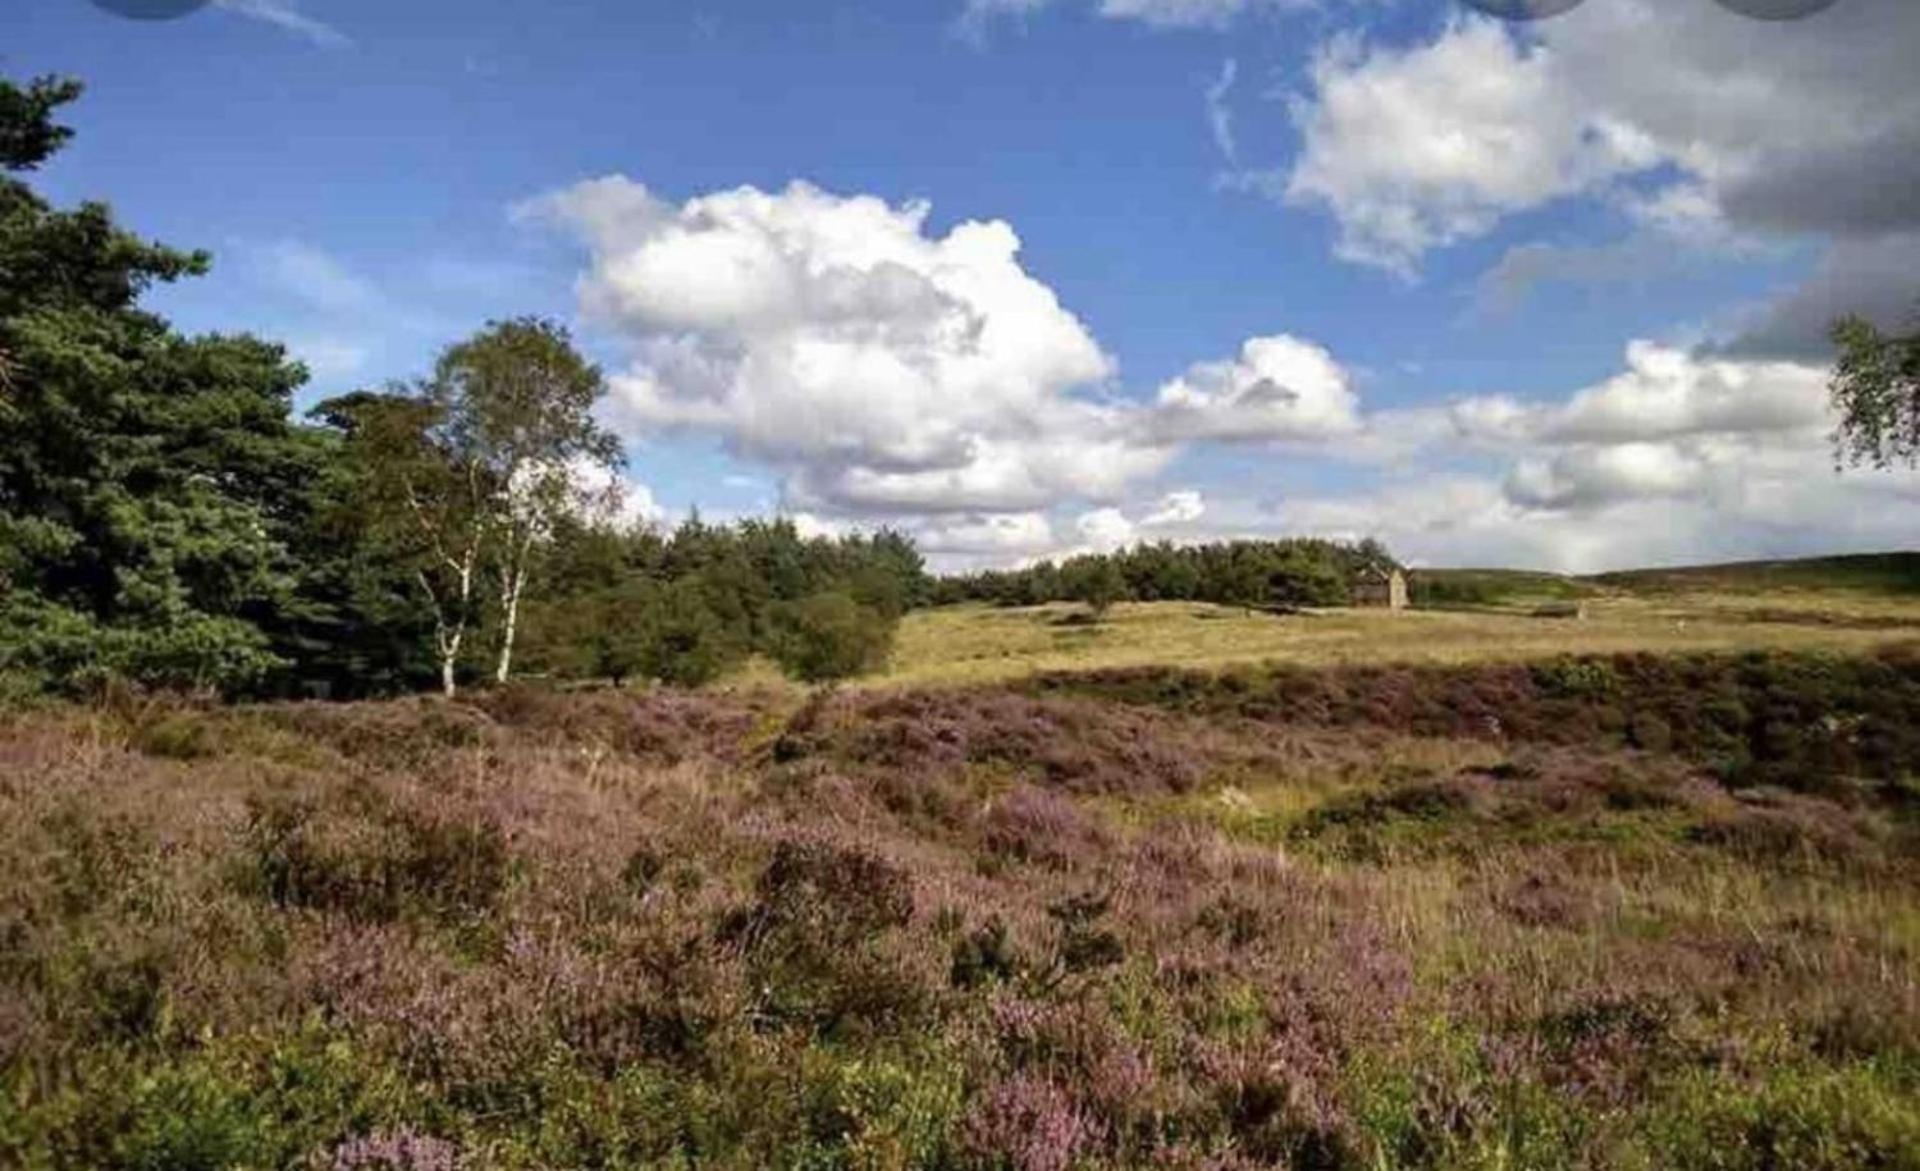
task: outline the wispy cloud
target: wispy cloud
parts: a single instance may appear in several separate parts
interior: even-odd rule
[[[283,239],[266,243],[238,242],[235,248],[249,273],[259,282],[324,313],[341,314],[375,311],[384,302],[377,286],[329,252],[315,244],[295,239]]]
[[[247,18],[269,24],[307,40],[320,47],[333,49],[351,47],[352,39],[336,28],[301,11],[295,0],[216,0],[217,7]]]
[[[1237,60],[1228,57],[1223,63],[1220,75],[1205,91],[1207,121],[1215,143],[1229,165],[1238,166],[1237,151],[1232,112],[1227,103],[1227,98],[1237,79]]]

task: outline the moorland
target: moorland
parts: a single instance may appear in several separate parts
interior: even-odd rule
[[[748,671],[706,689],[513,686],[442,698],[224,705],[113,690],[90,703],[26,705],[0,720],[0,1027],[0,1162],[21,1167],[1616,1167],[1920,1167],[1920,655],[1910,644],[1913,599],[1885,586],[1746,589],[1722,577],[1708,589],[1593,582],[1587,619],[1533,618],[1528,595],[1443,611],[1262,613],[1176,602],[1115,606],[1103,619],[1062,624],[1070,608],[938,608],[908,614],[889,671],[853,686],[804,688]]]

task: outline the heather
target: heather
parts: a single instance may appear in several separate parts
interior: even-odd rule
[[[1858,656],[1757,651],[1743,654],[1569,656],[1527,663],[1444,666],[1382,664],[1318,671],[1283,665],[1230,669],[1216,674],[1161,668],[1042,675],[1028,685],[1038,693],[1064,692],[1195,713],[1227,714],[1256,721],[1338,727],[1376,725],[1420,735],[1551,744],[1596,744],[1685,757],[1740,785],[1771,784],[1844,796],[1856,789],[1911,792],[1911,778],[1920,761],[1920,656],[1912,644],[1895,644]]]
[[[1864,744],[1907,709],[1910,665],[1887,659],[1610,663],[1627,697],[1667,676],[1668,743],[1644,747],[1606,720],[1535,707],[1609,692],[1579,663],[1482,671],[1515,713],[1500,729],[1428,722],[1402,672],[1318,673],[1319,707],[1272,682],[1053,680],[1043,687],[849,692],[494,689],[466,700],[210,707],[114,692],[97,705],[12,712],[0,728],[0,1165],[28,1167],[544,1168],[549,1167],[1920,1167],[1920,931],[1911,760],[1903,747],[1815,752],[1761,736],[1732,770],[1688,713],[1794,686],[1796,720],[1851,727]]]

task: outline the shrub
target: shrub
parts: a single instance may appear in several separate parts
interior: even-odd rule
[[[806,682],[821,682],[852,677],[880,667],[891,650],[896,625],[879,612],[862,605],[845,593],[825,592],[777,608],[774,615],[775,633],[771,651],[787,674]]]
[[[747,658],[747,643],[713,610],[700,583],[690,579],[677,582],[653,595],[651,603],[626,620],[639,623],[643,631],[630,660],[622,666],[635,667],[646,677],[677,686],[696,687],[712,681]]]
[[[382,922],[412,911],[442,918],[473,917],[493,907],[508,882],[511,861],[502,832],[493,822],[459,820],[406,809],[376,808],[370,816],[325,819],[311,803],[255,800],[249,804],[245,884],[277,905],[337,911],[359,921]]]
[[[913,908],[911,881],[903,871],[865,850],[821,840],[786,840],[779,843],[757,882],[755,903],[728,916],[721,933],[743,952],[753,986],[760,991],[755,1013],[767,1022],[799,1024],[823,1033],[837,1032],[843,1025],[884,1026],[901,1020],[920,1004],[924,991],[895,961],[884,940],[909,922]]]

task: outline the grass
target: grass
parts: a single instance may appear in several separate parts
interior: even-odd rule
[[[1912,801],[1920,675],[1907,659],[1773,656],[1557,661],[1548,667],[1302,667],[1185,675],[1163,668],[1035,685],[709,693],[507,690],[446,702],[205,708],[154,700],[0,714],[0,1132],[6,1168],[334,1168],[356,1171],[723,1167],[1023,1169],[1218,1168],[1920,1168],[1920,831]],[[1663,751],[1628,750],[1607,709],[1655,704],[1672,724]],[[1448,714],[1492,695],[1509,705],[1498,732]],[[1737,735],[1754,774],[1702,768]],[[1779,736],[1765,713],[1790,704],[1799,736]]]
[[[1012,609],[970,605],[914,612],[904,621],[888,670],[869,684],[918,686],[1006,681],[1044,672],[1161,665],[1206,668],[1269,661],[1314,666],[1363,663],[1449,663],[1526,660],[1565,653],[1728,651],[1771,649],[1861,652],[1896,640],[1920,638],[1920,599],[1818,595],[1793,599],[1768,597],[1764,611],[1745,595],[1685,594],[1653,597],[1611,596],[1589,600],[1586,620],[1533,617],[1524,610],[1415,611],[1337,610],[1283,616],[1196,603],[1135,603],[1115,606],[1105,621],[1095,626],[1063,626],[1060,620],[1083,609],[1069,604]]]

